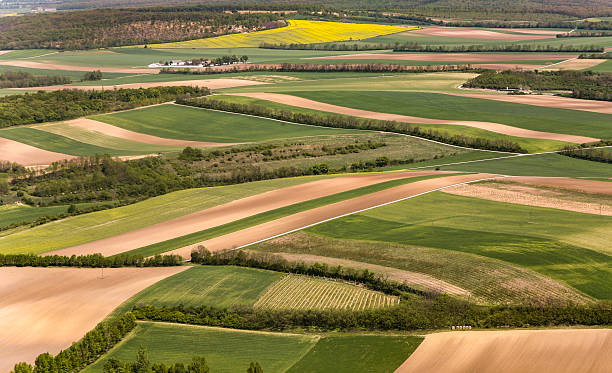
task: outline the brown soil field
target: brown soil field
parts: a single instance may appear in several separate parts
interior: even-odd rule
[[[505,70],[531,70],[538,69],[542,67],[542,65],[524,64],[473,64],[474,67],[478,68],[491,69],[500,71]]]
[[[544,372],[567,373],[600,373],[609,372],[612,365],[612,329],[555,329],[551,330],[466,331],[443,332],[427,335],[424,341],[416,350],[395,372],[399,373],[426,372],[463,373],[540,373]]]
[[[499,29],[500,31],[507,30],[505,31],[517,32],[526,34],[539,35],[548,35],[552,37],[556,37],[557,34],[563,33],[562,31],[548,30],[536,29],[514,28],[510,29]]]
[[[199,245],[203,245],[212,251],[216,251],[240,247],[297,230],[338,217],[385,204],[391,203],[442,188],[457,184],[485,179],[496,176],[491,174],[473,174],[471,175],[457,175],[415,182],[324,206],[305,211],[238,231],[234,232],[172,251],[171,253],[181,255],[186,258],[190,257],[191,251]]]
[[[104,270],[104,278],[101,278],[101,269],[69,268],[22,268],[8,267],[0,268],[0,347],[0,372],[9,372],[15,363],[22,361],[32,362],[40,354],[46,352],[56,354],[81,338],[120,304],[138,292],[160,280],[189,268],[188,266],[176,267],[148,268],[109,268]]]
[[[119,235],[48,253],[47,255],[57,254],[62,255],[102,253],[107,256],[116,254],[221,225],[257,214],[301,202],[391,180],[428,175],[440,174],[440,171],[420,171],[418,172],[395,172],[338,177],[320,180],[267,192],[240,199],[168,221],[132,231]]]
[[[549,95],[517,95],[495,94],[481,94],[459,93],[449,93],[454,95],[468,97],[494,100],[508,102],[549,107],[597,112],[607,114],[612,114],[612,105],[608,102],[604,101],[588,100]]]
[[[427,290],[463,296],[469,295],[471,292],[454,285],[426,274],[377,265],[350,260],[334,258],[322,256],[305,254],[277,253],[273,253],[293,262],[303,262],[308,264],[317,263],[325,263],[331,266],[340,266],[358,269],[366,269],[382,276],[396,282],[409,284]],[[281,237],[279,240],[285,238]]]
[[[580,59],[574,58],[563,62],[552,65],[548,67],[544,67],[545,70],[580,70],[590,68],[598,65],[608,60],[605,59]]]
[[[78,157],[70,155],[48,151],[25,144],[4,138],[0,138],[0,160],[13,162],[25,166],[33,166],[48,165],[54,162],[66,159],[73,159]]]
[[[445,189],[444,192],[451,194],[463,196],[472,197],[494,201],[541,207],[552,208],[585,213],[606,215],[612,217],[612,204],[602,203],[594,198],[590,201],[581,201],[570,198],[564,198],[563,194],[528,186],[498,183],[487,183],[485,184],[463,185]]]
[[[504,61],[539,60],[563,60],[577,57],[576,53],[572,55],[566,54],[551,54],[517,53],[513,54],[491,53],[396,53],[392,54],[374,53],[360,53],[356,54],[305,58],[306,59],[340,59],[347,60],[351,59],[358,60],[364,59],[389,60],[427,61],[453,62],[457,61],[477,63]]]
[[[559,177],[537,177],[515,176],[508,176],[508,180],[514,181],[526,184],[539,185],[573,190],[587,193],[612,195],[612,185],[610,182],[593,180],[578,179]]]
[[[294,106],[365,118],[419,124],[434,124],[457,125],[469,126],[507,135],[519,137],[556,140],[577,143],[582,143],[598,141],[597,139],[581,136],[560,134],[530,130],[497,123],[473,121],[463,121],[445,120],[424,118],[394,114],[382,113],[344,107],[315,101],[290,95],[273,93],[234,93],[237,95],[267,100]]]
[[[525,30],[521,31],[517,30],[510,30],[525,33],[524,35],[512,34],[508,34],[491,30],[481,30],[460,28],[448,27],[428,27],[412,31],[409,33],[426,35],[458,38],[481,39],[514,40],[528,40],[548,38],[554,38],[557,32],[554,34],[541,34],[536,30]]]
[[[218,79],[186,80],[182,81],[155,82],[143,83],[135,83],[115,85],[109,85],[105,86],[101,85],[75,86],[65,86],[67,85],[39,87],[19,88],[22,90],[51,91],[65,89],[90,90],[102,90],[127,89],[147,88],[156,87],[183,86],[189,86],[206,87],[212,89],[218,89],[265,84],[265,83],[253,80],[239,79],[230,79],[220,78]],[[104,84],[102,80],[100,84]]]
[[[168,139],[132,131],[128,130],[102,122],[85,118],[74,119],[64,123],[69,126],[79,127],[85,129],[101,133],[105,135],[129,140],[149,144],[158,145],[181,146],[221,146],[234,145],[237,143],[225,143],[203,142],[183,140]]]
[[[63,64],[39,62],[24,60],[10,60],[8,61],[0,61],[0,65],[2,65],[40,69],[58,70],[79,71],[85,71],[100,70],[101,72],[114,73],[124,73],[147,74],[155,74],[159,73],[160,69],[130,68],[116,68],[106,67],[63,65]]]

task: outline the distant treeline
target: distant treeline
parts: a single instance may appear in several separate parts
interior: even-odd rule
[[[577,58],[582,59],[612,59],[612,53],[599,53],[595,54],[582,54]]]
[[[381,50],[391,49],[395,52],[431,52],[444,53],[467,52],[603,52],[604,48],[599,46],[591,45],[571,45],[567,46],[561,45],[543,45],[539,44],[509,45],[424,45],[414,42],[409,42],[405,43],[370,44],[344,43],[316,43],[308,44],[262,43],[258,48],[267,49],[296,50],[348,51]]]
[[[411,293],[424,296],[433,296],[438,294],[415,289],[407,285],[388,280],[365,269],[361,270],[339,266],[331,267],[324,263],[306,264],[302,262],[290,262],[280,256],[266,253],[248,252],[240,250],[228,250],[213,254],[202,246],[191,252],[191,263],[207,265],[227,265],[265,269],[279,272],[301,274],[310,276],[327,277],[360,283],[371,289],[392,295],[400,295],[404,293]]]
[[[345,115],[327,114],[313,114],[294,111],[272,109],[262,105],[232,103],[226,101],[201,97],[203,98],[189,98],[176,100],[179,104],[258,116],[287,121],[325,127],[355,129],[382,131],[405,134],[437,141],[453,145],[472,148],[521,153],[528,152],[515,142],[500,139],[496,140],[458,135],[451,135],[446,132],[428,129],[423,129],[415,125],[400,122],[358,118]]]
[[[158,87],[142,89],[126,89],[89,91],[69,89],[47,92],[28,93],[23,95],[15,95],[0,97],[0,128],[18,125],[72,119],[98,113],[104,113],[171,101],[178,97],[191,95],[196,96],[208,95],[210,91],[206,88],[176,86],[174,87]]]
[[[7,71],[5,72],[0,72],[0,88],[19,88],[45,86],[58,85],[71,83],[71,79],[64,76],[42,76],[34,75],[28,72],[16,71]]]
[[[570,97],[597,100],[612,101],[612,74],[608,73],[597,73],[589,71],[536,71],[514,70],[507,70],[502,72],[488,71],[470,80],[462,86],[472,88],[502,89],[509,88],[541,91],[544,90],[572,90]]]
[[[559,38],[563,38],[584,37],[607,37],[612,36],[612,31],[593,31],[589,32],[572,32],[557,34],[556,37]]]
[[[0,267],[12,266],[21,267],[77,267],[100,268],[139,267],[154,267],[177,266],[184,264],[181,255],[157,255],[145,258],[141,255],[135,255],[121,254],[110,257],[105,257],[101,254],[77,255],[68,256],[54,255],[42,256],[31,254],[0,254]]]
[[[574,158],[582,159],[592,161],[606,163],[612,163],[612,148],[588,149],[592,147],[611,146],[612,144],[612,140],[602,140],[602,141],[595,143],[570,146],[565,147],[559,154]]]
[[[70,373],[79,372],[87,366],[91,364],[108,351],[125,337],[136,325],[136,320],[132,313],[127,313],[113,320],[99,323],[94,329],[90,331],[80,340],[72,344],[72,345],[55,356],[48,353],[42,353],[37,357],[33,366],[27,363],[23,362],[16,364],[12,373]]]
[[[160,70],[160,74],[171,74],[204,75],[259,71],[282,72],[370,72],[393,73],[414,73],[455,71],[460,72],[480,72],[485,70],[483,69],[475,68],[470,65],[444,65],[414,66],[394,64],[301,64],[282,63],[284,64],[242,64],[220,69],[211,68],[201,69],[178,69],[164,68]]]
[[[240,14],[228,13],[219,10],[215,10],[169,7],[148,8],[100,9],[83,11],[31,14],[18,17],[0,17],[0,49],[28,49],[32,48],[75,49],[86,49],[178,41],[210,37],[231,33],[267,29],[287,25],[277,14],[271,13]]]

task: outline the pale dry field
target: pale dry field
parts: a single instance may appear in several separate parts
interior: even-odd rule
[[[104,279],[100,269],[78,268],[54,268],[8,267],[0,268],[0,349],[0,372],[9,372],[15,363],[22,361],[32,362],[40,354],[46,352],[56,354],[81,338],[120,304],[138,292],[160,280],[189,268],[188,266],[176,267],[146,268],[109,268],[104,270]]]
[[[448,93],[454,95],[468,97],[501,101],[547,107],[597,112],[607,114],[612,114],[612,106],[609,102],[603,101],[589,100],[565,97],[549,95],[517,95],[495,94],[481,94],[459,93]]]
[[[159,82],[137,83],[133,83],[113,85],[102,85],[103,81],[100,85],[76,86],[68,86],[64,85],[39,87],[19,88],[23,90],[50,91],[65,89],[90,90],[103,90],[126,89],[179,86],[202,87],[206,87],[212,89],[219,89],[266,84],[266,83],[258,81],[242,79],[234,79],[220,78],[218,79],[210,79],[192,80]]]
[[[101,72],[114,73],[123,73],[146,74],[154,74],[159,73],[160,69],[128,68],[117,68],[98,66],[100,67],[67,65],[52,63],[39,62],[23,60],[10,60],[6,61],[0,61],[0,65],[22,67],[40,69],[56,70],[79,71],[85,71],[100,70]]]
[[[220,236],[178,249],[170,252],[188,258],[193,250],[201,244],[212,251],[216,251],[241,247],[305,228],[306,227],[346,215],[413,197],[418,195],[461,183],[469,182],[486,179],[496,176],[492,174],[474,174],[470,175],[457,175],[419,181],[399,186],[362,196],[323,206],[298,213]]]
[[[267,100],[288,105],[329,112],[371,119],[385,120],[409,123],[460,125],[478,128],[489,131],[518,137],[544,139],[580,143],[599,141],[597,139],[588,137],[553,133],[530,130],[497,123],[475,121],[445,120],[425,118],[394,114],[382,113],[334,105],[285,94],[257,92],[253,93],[233,93],[235,95]]]
[[[583,192],[597,194],[607,194],[612,195],[612,183],[604,181],[558,177],[512,176],[508,176],[507,179],[509,180],[527,184],[540,185],[552,187],[568,189]]]
[[[333,178],[315,181],[295,186],[275,190],[244,198],[168,221],[125,233],[120,235],[76,246],[47,253],[47,255],[57,254],[62,255],[102,253],[106,256],[112,255],[214,227],[264,212],[301,202],[379,183],[398,179],[428,175],[440,174],[440,171],[420,171],[418,172],[400,172],[358,175]],[[189,257],[191,250],[185,256]]]
[[[548,70],[580,70],[590,68],[598,65],[608,60],[605,59],[583,59],[573,58],[566,61],[552,65],[543,69]]]
[[[35,166],[48,165],[54,162],[67,159],[73,159],[78,157],[70,155],[48,151],[25,144],[4,138],[0,138],[0,160],[13,162],[25,166]]]
[[[510,34],[499,32],[495,30],[480,30],[449,27],[429,27],[411,31],[411,33],[436,36],[459,38],[480,39],[514,40],[527,40],[549,38],[554,38],[556,33],[561,33],[556,31],[555,34],[542,34],[536,30],[525,30],[521,31],[512,29],[511,31],[515,31],[525,33],[524,35]],[[536,35],[528,35],[530,34],[538,34]]]
[[[454,373],[540,373],[544,372],[565,373],[609,373],[612,367],[612,329],[560,329],[558,330],[518,330],[496,331],[460,331],[436,333],[427,335],[424,341],[416,350],[395,372],[400,373],[421,373],[425,372]]]
[[[563,60],[577,57],[577,54],[550,54],[516,53],[512,54],[494,53],[396,53],[392,54],[376,53],[360,53],[353,54],[306,58],[309,59],[347,59],[362,60],[360,59],[391,60],[422,61],[453,62],[457,61],[479,63],[506,61],[539,60]]]

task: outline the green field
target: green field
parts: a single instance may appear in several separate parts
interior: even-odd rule
[[[227,308],[237,305],[251,306],[255,303],[268,287],[283,277],[283,273],[248,268],[219,266],[195,266],[187,270],[165,279],[149,287],[132,297],[112,313],[117,315],[130,311],[134,305],[173,306],[181,304],[187,307],[195,307],[205,305],[221,308]]]
[[[0,228],[6,227],[12,224],[21,222],[34,220],[40,217],[54,215],[66,212],[68,210],[68,206],[59,206],[38,208],[25,205],[0,205]]]
[[[612,73],[612,59],[610,59],[606,61],[591,68],[585,70],[589,70],[594,72],[605,73]]]
[[[436,130],[445,132],[451,135],[459,135],[484,138],[492,140],[505,140],[517,143],[529,152],[541,152],[559,150],[570,143],[552,140],[536,139],[510,136],[467,126],[428,124],[415,124],[413,125],[426,130]],[[235,103],[246,104],[254,104],[277,110],[286,110],[294,112],[321,115],[329,115],[329,113],[317,110],[303,108],[287,105],[265,100],[242,96],[224,95],[216,95],[213,99]],[[341,114],[332,114],[336,116]]]
[[[458,251],[487,257],[522,266],[563,282],[597,299],[612,299],[612,255],[607,238],[612,229],[612,217],[578,213],[568,211],[511,204],[451,195],[437,192],[325,223],[308,229],[314,233],[335,238],[388,242]]]
[[[93,116],[92,119],[100,121],[133,131],[165,138],[212,142],[224,142],[228,143],[261,141],[275,139],[336,134],[359,133],[355,131],[304,126],[270,120],[176,105],[168,104],[113,114]]]
[[[605,138],[612,136],[612,130],[610,126],[612,115],[575,110],[552,108],[482,99],[432,93],[392,92],[366,92],[324,91],[316,92],[287,92],[293,95],[317,101],[348,107],[379,112],[438,119],[484,121],[506,124],[532,130]]]
[[[112,236],[186,215],[191,213],[252,195],[281,188],[313,181],[327,176],[311,176],[294,178],[269,180],[220,187],[200,188],[183,190],[152,198],[134,204],[113,209],[86,214],[65,219],[61,221],[36,227],[26,230],[0,232],[0,253],[40,253],[72,246]]]
[[[384,335],[348,335],[326,336],[240,331],[227,329],[159,323],[140,322],[134,331],[125,339],[99,360],[85,369],[83,373],[101,372],[105,362],[110,358],[133,361],[140,346],[147,348],[149,359],[153,362],[173,363],[180,361],[188,364],[193,356],[204,356],[212,372],[226,372],[231,373],[245,371],[253,360],[259,362],[265,373],[303,372],[331,373],[350,372],[391,372],[404,362],[422,341],[421,337]]]

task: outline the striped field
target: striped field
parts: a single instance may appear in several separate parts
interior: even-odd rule
[[[386,295],[382,293],[340,282],[305,276],[289,274],[269,287],[259,300],[255,304],[255,308],[278,309],[338,309],[361,310],[397,305],[399,301],[398,297]]]
[[[289,20],[289,26],[250,33],[232,34],[209,38],[178,42],[165,43],[149,45],[153,48],[223,48],[258,47],[263,43],[286,43],[303,44],[364,39],[406,31],[412,29],[407,27],[391,26],[386,25],[330,22],[302,20]]]

